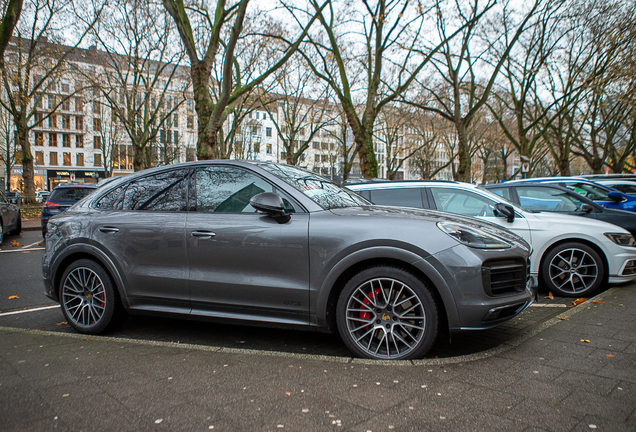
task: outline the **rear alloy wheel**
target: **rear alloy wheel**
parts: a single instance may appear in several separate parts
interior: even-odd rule
[[[358,356],[378,360],[404,360],[420,358],[430,349],[438,334],[439,320],[437,306],[429,288],[420,280],[411,274],[398,268],[381,266],[367,269],[359,273],[347,282],[339,298],[337,308],[337,321],[340,334],[347,347]]]
[[[121,307],[117,298],[109,275],[101,266],[92,260],[82,259],[71,264],[66,270],[62,278],[60,290],[60,299],[63,312],[69,324],[79,332],[91,334],[98,334],[107,329],[114,321],[114,316],[118,315]]]
[[[574,297],[587,296],[597,290],[605,278],[605,267],[603,261],[596,251],[584,244],[576,242],[571,242],[560,245],[550,250],[543,261],[542,270],[542,279],[550,291],[565,297]]]

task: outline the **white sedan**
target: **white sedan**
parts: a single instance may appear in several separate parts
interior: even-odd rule
[[[553,292],[565,296],[584,296],[594,292],[603,282],[618,283],[630,281],[636,277],[636,242],[628,231],[612,224],[586,218],[547,212],[531,212],[518,207],[497,195],[471,184],[458,182],[405,181],[352,184],[347,187],[376,204],[434,209],[477,218],[498,224],[521,236],[532,245],[531,272]]]

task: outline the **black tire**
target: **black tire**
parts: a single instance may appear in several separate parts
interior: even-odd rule
[[[12,233],[15,235],[19,235],[20,234],[22,230],[21,221],[21,216],[18,216],[18,219],[16,227],[13,231]]]
[[[566,297],[577,297],[588,296],[597,290],[606,279],[604,262],[596,251],[583,243],[575,242],[568,242],[554,247],[547,252],[542,262],[541,273],[542,281],[551,292]]]
[[[356,356],[379,360],[404,360],[422,358],[434,343],[439,331],[439,316],[438,307],[430,289],[425,283],[410,273],[395,267],[385,266],[378,266],[361,271],[348,281],[340,295],[337,305],[337,324],[340,335],[347,346]]]
[[[111,278],[105,269],[94,261],[87,259],[81,259],[72,263],[65,271],[61,279],[59,297],[63,313],[68,323],[79,332],[89,334],[98,334],[103,332],[120,322],[120,317],[124,315],[123,308],[116,292]]]

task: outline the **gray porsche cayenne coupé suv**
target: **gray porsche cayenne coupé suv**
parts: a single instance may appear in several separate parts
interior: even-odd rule
[[[410,359],[423,357],[440,333],[490,328],[515,316],[532,303],[534,284],[528,274],[529,246],[520,237],[489,223],[440,212],[376,206],[318,175],[287,165],[233,161],[209,161],[171,165],[139,172],[110,182],[49,221],[43,267],[46,295],[60,303],[68,322],[79,332],[93,334],[105,331],[127,314],[158,314],[216,320],[236,320],[257,325],[291,326],[339,333],[354,355],[375,359]]]

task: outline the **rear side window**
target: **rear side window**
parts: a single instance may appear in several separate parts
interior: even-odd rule
[[[381,205],[398,206],[419,208],[423,208],[422,193],[423,189],[417,188],[402,188],[398,189],[380,189],[371,191],[370,199],[374,204]]]
[[[117,188],[107,193],[96,203],[95,207],[104,210],[162,211],[169,211],[174,212],[187,210],[187,201],[189,170],[181,169],[152,175],[138,179]]]
[[[49,201],[58,202],[69,201],[74,202],[78,201],[88,195],[92,192],[96,190],[95,188],[76,188],[73,187],[69,188],[62,188],[54,190],[49,198]]]
[[[510,201],[512,201],[510,197],[510,189],[508,188],[488,188],[489,191],[503,197]]]
[[[200,212],[235,213],[257,211],[248,203],[252,197],[263,192],[273,192],[273,187],[263,179],[243,169],[235,167],[221,167],[213,166],[198,168],[196,172],[196,210]]]

